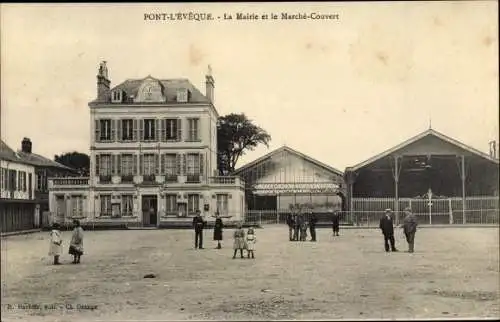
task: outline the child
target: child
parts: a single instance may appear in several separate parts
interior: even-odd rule
[[[72,263],[75,264],[80,264],[80,258],[82,254],[83,256],[83,230],[78,220],[74,220],[73,222],[74,226],[73,233],[70,245],[69,252],[70,255],[73,255],[74,259]]]
[[[238,224],[237,228],[234,233],[233,235],[234,239],[234,245],[233,243],[234,252],[233,259],[237,258],[236,257],[237,251],[240,250],[240,255],[242,259],[243,257],[243,250],[245,247],[245,233],[243,229],[241,224]]]
[[[253,260],[254,256],[255,245],[256,241],[256,237],[253,228],[249,228],[247,234],[246,239],[247,253],[248,253],[247,257],[250,258],[250,253]]]
[[[305,220],[301,222],[300,229],[300,241],[306,241],[307,237],[307,223]]]
[[[55,223],[54,223],[52,227],[52,229],[50,233],[50,239],[49,256],[53,256],[54,260],[53,265],[60,265],[59,258],[62,252],[62,242],[60,229],[59,224]]]

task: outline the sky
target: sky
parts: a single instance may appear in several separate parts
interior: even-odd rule
[[[484,152],[488,152],[488,141],[499,140],[498,1],[450,2],[269,3],[244,4],[2,4],[0,8],[1,28],[1,138],[14,149],[19,149],[24,136],[33,141],[33,152],[52,158],[56,154],[75,151],[89,153],[90,137],[90,115],[87,103],[96,97],[96,76],[99,62],[106,59],[112,87],[128,79],[143,78],[149,75],[159,78],[187,78],[204,93],[204,77],[210,63],[215,81],[215,104],[219,114],[244,113],[273,137],[269,147],[261,146],[241,157],[237,168],[281,146],[286,145],[342,171],[427,130],[432,121],[432,128]],[[144,13],[210,13],[215,17],[239,13],[271,14],[292,13],[338,14],[339,20],[278,20],[144,21]]]

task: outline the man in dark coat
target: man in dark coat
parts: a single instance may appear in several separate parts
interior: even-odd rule
[[[380,219],[379,229],[380,228],[382,232],[384,237],[384,241],[385,251],[389,252],[390,249],[394,252],[398,251],[395,246],[394,230],[392,217],[391,216],[392,211],[391,209],[387,209],[386,208],[384,216]],[[390,248],[389,246],[389,241],[390,243]]]
[[[203,249],[203,230],[205,225],[205,221],[204,220],[201,216],[201,214],[200,210],[196,210],[196,215],[193,219],[193,227],[195,231],[195,248]]]
[[[309,217],[309,225],[311,237],[311,241],[316,242],[316,229],[317,217],[315,213],[314,212],[310,212]]]
[[[340,215],[338,211],[334,211],[332,215],[332,220],[333,236],[339,236],[339,227]]]
[[[219,212],[216,212],[216,216],[214,228],[214,234],[213,239],[217,241],[218,242],[217,249],[221,249],[221,241],[223,238],[222,230],[223,228],[223,223],[221,218],[220,217]]]
[[[293,241],[293,233],[295,222],[294,218],[294,214],[292,213],[287,216],[287,224],[289,228],[289,241]]]
[[[414,214],[412,213],[410,208],[406,208],[405,211],[406,216],[404,219],[403,227],[405,235],[407,241],[409,246],[409,251],[408,249],[409,254],[414,252],[414,240],[417,227],[417,220]]]

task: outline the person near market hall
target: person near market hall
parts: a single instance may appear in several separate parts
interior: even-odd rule
[[[408,207],[404,210],[406,217],[405,215],[404,221],[402,227],[403,228],[407,243],[408,243],[408,252],[413,254],[414,250],[414,244],[415,236],[418,224],[417,221],[416,216],[414,215],[409,207]]]
[[[392,210],[390,209],[386,209],[385,212],[384,216],[380,219],[379,227],[381,230],[384,237],[384,243],[385,251],[387,252],[391,251],[396,252],[398,251],[395,245],[394,230],[392,215]]]

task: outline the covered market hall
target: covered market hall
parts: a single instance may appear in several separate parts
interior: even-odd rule
[[[376,156],[345,170],[345,179],[347,186],[348,214],[356,224],[376,224],[386,208],[393,209],[396,223],[401,222],[403,209],[409,206],[422,224],[485,223],[498,223],[499,203],[499,161],[496,155],[489,155],[464,144],[433,129],[429,129],[412,138]]]

